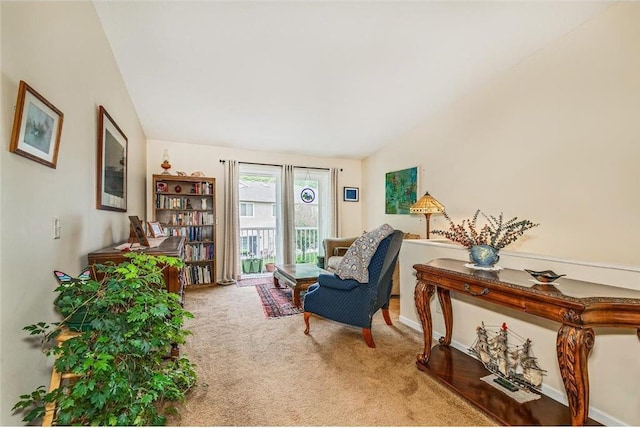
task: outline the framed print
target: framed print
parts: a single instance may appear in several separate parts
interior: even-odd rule
[[[148,223],[148,228],[150,232],[152,237],[156,238],[160,237],[164,237],[166,236],[164,232],[160,223],[161,222],[149,222],[148,220],[147,225]]]
[[[97,198],[97,209],[127,212],[127,147],[128,139],[102,105],[99,109],[98,125]]]
[[[344,201],[354,202],[358,202],[359,200],[359,189],[355,187],[344,187],[344,198],[343,196]]]
[[[25,82],[20,80],[10,147],[10,151],[55,169],[57,165],[57,160],[64,114]]]
[[[385,214],[410,214],[410,207],[417,202],[418,167],[413,167],[407,169],[386,173],[385,180]]]

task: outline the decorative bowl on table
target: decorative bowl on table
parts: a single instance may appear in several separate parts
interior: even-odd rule
[[[553,282],[559,278],[567,274],[557,274],[551,270],[537,271],[527,269],[523,269],[527,272],[536,280],[541,283],[549,283]]]

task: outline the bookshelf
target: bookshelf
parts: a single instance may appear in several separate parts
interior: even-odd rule
[[[216,285],[216,235],[215,178],[158,174],[153,176],[153,217],[155,221],[159,222],[166,236],[181,236],[186,239],[185,248],[185,261],[187,265],[184,271],[186,287],[200,285]]]

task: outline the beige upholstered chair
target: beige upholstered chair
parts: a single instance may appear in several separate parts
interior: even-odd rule
[[[328,238],[323,241],[324,253],[325,257],[324,262],[324,269],[334,273],[336,269],[350,245],[358,238],[356,237],[351,237],[349,238]]]

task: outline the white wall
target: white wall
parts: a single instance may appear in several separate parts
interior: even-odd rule
[[[470,217],[479,208],[488,213],[525,218],[541,223],[503,253],[535,254],[588,262],[627,266],[632,270],[588,269],[565,264],[555,271],[595,282],[605,282],[639,288],[640,253],[636,247],[640,239],[640,199],[638,195],[640,148],[640,3],[631,2],[612,5],[600,15],[496,77],[434,117],[429,118],[363,162],[363,182],[367,208],[363,212],[364,228],[384,222],[405,231],[425,235],[424,216],[384,215],[384,173],[417,165],[421,169],[420,192],[427,190],[444,204],[455,221]],[[591,403],[606,420],[640,426],[636,380],[640,375],[640,344],[633,330],[599,331],[590,360]],[[474,327],[482,321],[494,324],[507,320],[520,335],[531,336],[543,367],[549,371],[545,384],[563,392],[557,367],[554,343],[558,325],[489,306],[479,308],[460,297],[454,301],[454,340],[466,346],[472,342]],[[413,264],[444,256],[465,260],[467,253],[459,249],[428,247],[419,241],[404,241],[401,253],[401,312],[408,320],[414,312],[413,293],[415,282]],[[502,257],[501,264],[507,267],[553,268],[553,263],[540,261],[533,258]],[[448,228],[442,216],[432,216],[432,228]]]
[[[590,21],[507,70],[437,115],[430,118],[365,161],[363,167],[364,197],[368,201],[363,220],[366,228],[386,221],[403,231],[425,234],[424,216],[384,215],[384,173],[418,165],[421,169],[420,192],[427,190],[440,201],[455,220],[470,217],[478,208],[487,213],[526,218],[542,224],[508,249],[586,260],[638,265],[640,260],[637,244],[640,240],[640,203],[637,186],[640,181],[640,126],[640,2],[624,2],[610,7]],[[432,216],[432,229],[448,227],[442,216]]]
[[[52,270],[58,269],[73,275],[78,273],[87,261],[87,253],[128,237],[128,214],[144,215],[145,207],[145,170],[146,148],[144,135],[92,3],[84,2],[0,2],[1,18],[1,127],[4,148],[0,151],[0,195],[1,199],[0,246],[0,322],[2,326],[0,365],[0,425],[21,425],[21,417],[10,413],[20,394],[28,393],[40,385],[48,385],[52,361],[27,342],[27,334],[21,327],[40,321],[57,321],[52,304],[57,283]],[[64,119],[57,168],[51,169],[8,151],[19,80],[24,80],[64,113]],[[128,137],[128,213],[100,211],[95,208],[96,192],[97,113],[99,105],[103,105]],[[61,219],[62,235],[57,241],[51,238],[51,220],[54,215]]]
[[[219,276],[222,272],[222,258],[219,250],[223,248],[224,231],[223,224],[224,196],[224,165],[219,160],[233,159],[242,162],[251,162],[273,164],[290,164],[298,166],[326,168],[334,167],[343,169],[339,174],[339,188],[348,187],[362,187],[361,174],[361,161],[344,159],[304,156],[263,151],[239,150],[223,147],[208,145],[200,145],[152,140],[147,141],[147,186],[149,191],[147,195],[147,218],[151,219],[153,203],[151,188],[153,182],[152,175],[162,173],[161,163],[164,150],[167,149],[172,167],[170,172],[174,174],[179,170],[189,175],[195,171],[201,171],[208,177],[216,178],[216,207],[218,215],[217,238],[217,246],[216,255],[218,259],[217,270]],[[361,220],[363,207],[367,203],[361,197],[360,202],[343,202],[340,197],[341,236],[356,236],[361,234],[363,229]]]
[[[596,328],[595,345],[588,360],[589,368],[591,417],[607,425],[640,425],[640,410],[638,403],[637,380],[640,376],[640,365],[637,357],[640,350],[640,345],[635,329]],[[457,293],[452,293],[453,321],[453,345],[465,352],[475,339],[475,327],[484,321],[486,325],[497,326],[506,321],[509,328],[521,336],[529,338],[533,341],[533,351],[543,369],[548,371],[543,381],[543,391],[551,397],[566,404],[566,396],[558,367],[555,344],[559,323],[529,315]],[[570,278],[640,290],[640,266],[632,266],[601,264],[591,264],[580,261],[547,257],[518,252],[502,251],[499,265],[515,269],[552,270],[558,273],[565,273]],[[422,328],[415,306],[414,295],[416,276],[413,266],[437,258],[467,259],[469,253],[461,246],[427,240],[404,240],[400,255],[400,321],[418,330]],[[438,338],[444,335],[444,324],[437,298],[433,297],[431,304],[435,345]]]

